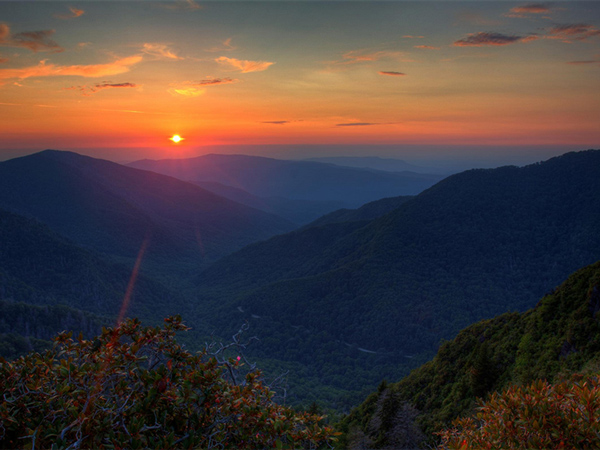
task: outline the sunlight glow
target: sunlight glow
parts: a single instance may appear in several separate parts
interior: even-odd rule
[[[168,138],[174,142],[174,143],[178,143],[183,140],[185,139],[180,136],[180,135],[175,134],[170,138]]]

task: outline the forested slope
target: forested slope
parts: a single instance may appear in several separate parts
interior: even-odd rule
[[[429,435],[450,425],[452,420],[473,411],[476,398],[486,396],[489,392],[501,390],[512,384],[527,384],[537,379],[557,382],[575,372],[598,372],[600,366],[600,261],[578,271],[567,279],[562,285],[546,296],[532,309],[524,313],[508,313],[492,319],[481,321],[461,331],[453,340],[443,343],[434,359],[425,364],[397,383],[388,386],[395,399],[395,409],[401,408],[406,401],[420,412],[418,422]],[[349,446],[359,430],[374,441],[379,440],[380,446],[387,446],[384,429],[371,426],[382,391],[371,395],[342,422],[342,429],[346,432],[345,443]]]

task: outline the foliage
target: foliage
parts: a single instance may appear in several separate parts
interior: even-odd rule
[[[551,383],[557,383],[574,373],[597,373],[600,365],[600,262],[581,269],[571,276],[559,287],[544,297],[535,308],[522,314],[510,313],[473,324],[459,333],[454,340],[443,343],[434,359],[414,371],[390,387],[401,401],[408,402],[420,411],[418,422],[425,433],[431,438],[434,433],[446,428],[457,418],[472,413],[477,404],[477,400],[512,385],[526,385],[537,379],[544,379]],[[356,426],[367,434],[367,425],[376,414],[377,394],[373,392],[366,400],[343,419],[339,427],[344,434],[339,442],[343,442]]]
[[[442,443],[438,448],[442,450],[456,450],[545,449],[600,449],[600,381],[596,376],[585,381],[581,376],[553,385],[545,381],[538,381],[526,386],[513,386],[501,393],[493,393],[489,399],[481,404],[476,415],[472,417],[457,419],[454,423],[454,428],[441,432]]]
[[[319,425],[322,417],[305,413],[298,413],[273,401],[274,392],[263,384],[259,372],[250,370],[243,376],[243,359],[234,357],[222,358],[224,346],[213,352],[210,347],[193,355],[175,341],[175,332],[186,329],[179,317],[165,319],[165,327],[142,327],[137,319],[128,320],[113,329],[104,327],[101,335],[92,340],[72,339],[71,334],[63,333],[56,338],[53,349],[41,354],[31,353],[11,363],[0,359],[0,391],[4,392],[0,405],[0,447],[39,448],[231,448],[252,449],[275,448],[315,448],[329,445],[333,435],[332,429]]]

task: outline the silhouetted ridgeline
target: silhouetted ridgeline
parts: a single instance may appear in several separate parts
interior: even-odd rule
[[[291,222],[218,196],[199,187],[170,177],[68,152],[48,150],[42,152],[0,163],[0,208],[37,219],[78,244],[108,255],[135,259],[144,242],[149,238],[145,259],[161,267],[161,273],[171,266],[175,273],[190,270],[251,243],[296,228]]]

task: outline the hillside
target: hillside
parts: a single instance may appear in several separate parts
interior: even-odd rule
[[[161,173],[192,182],[216,182],[238,188],[260,197],[281,197],[297,200],[343,202],[346,207],[356,208],[367,202],[386,197],[417,194],[443,178],[441,175],[418,174],[410,172],[394,173],[365,169],[345,167],[309,161],[293,161],[242,155],[222,155],[212,154],[188,159],[154,160],[143,160],[131,163],[129,166]]]
[[[203,302],[214,302],[218,323],[230,326],[244,317],[253,323],[254,333],[263,337],[263,351],[273,358],[301,363],[333,386],[358,387],[358,380],[375,385],[381,372],[389,371],[388,377],[398,378],[434,354],[441,339],[447,339],[471,323],[509,311],[528,309],[540,297],[572,272],[600,258],[600,150],[566,154],[531,166],[467,171],[447,178],[386,215],[365,224],[355,222],[335,224],[298,231],[255,244],[221,260],[199,276],[198,294]],[[364,372],[367,362],[365,351],[378,356],[380,362],[368,375]],[[338,364],[343,375],[334,379],[326,376],[325,364]]]
[[[412,196],[401,196],[397,197],[385,198],[368,203],[356,209],[340,209],[327,214],[308,224],[304,227],[309,227],[320,226],[333,223],[339,223],[361,221],[370,221],[380,217],[390,212],[399,207],[404,203],[412,198]]]
[[[80,248],[37,221],[0,210],[0,235],[2,239],[0,250],[0,300],[45,306],[62,305],[103,316],[115,318],[119,314],[134,265],[108,263],[92,251]],[[149,318],[161,318],[181,311],[185,304],[183,295],[166,287],[143,274],[139,274],[131,296],[128,315]],[[21,332],[3,327],[1,332]],[[37,337],[42,337],[34,334],[25,334]],[[43,338],[49,337],[47,332]]]
[[[290,230],[295,227],[291,222],[218,196],[199,187],[170,177],[127,167],[118,164],[73,153],[49,150],[0,163],[0,207],[36,219],[47,224],[55,231],[84,246],[106,254],[132,259],[136,257],[144,241],[149,242],[145,257],[160,265],[161,272],[178,263],[186,263],[196,269],[198,265],[208,262],[258,240]],[[184,270],[180,267],[175,267],[174,272]]]
[[[600,310],[600,261],[573,274],[562,285],[546,296],[532,309],[522,314],[508,313],[492,319],[479,322],[463,330],[452,340],[444,343],[433,360],[425,364],[397,383],[387,386],[397,399],[396,408],[407,402],[420,410],[419,423],[429,434],[447,427],[454,418],[468,414],[474,409],[476,397],[485,397],[487,393],[501,390],[512,384],[527,384],[536,379],[544,379],[552,383],[557,382],[575,372],[597,372],[600,365],[600,325],[598,314]],[[346,434],[340,445],[345,448],[351,446],[348,433],[352,428],[354,437],[359,430],[374,441],[380,433],[380,429],[370,427],[380,392],[370,395],[364,402],[342,421],[342,428]],[[384,439],[379,441],[379,447],[384,447],[388,442]]]

